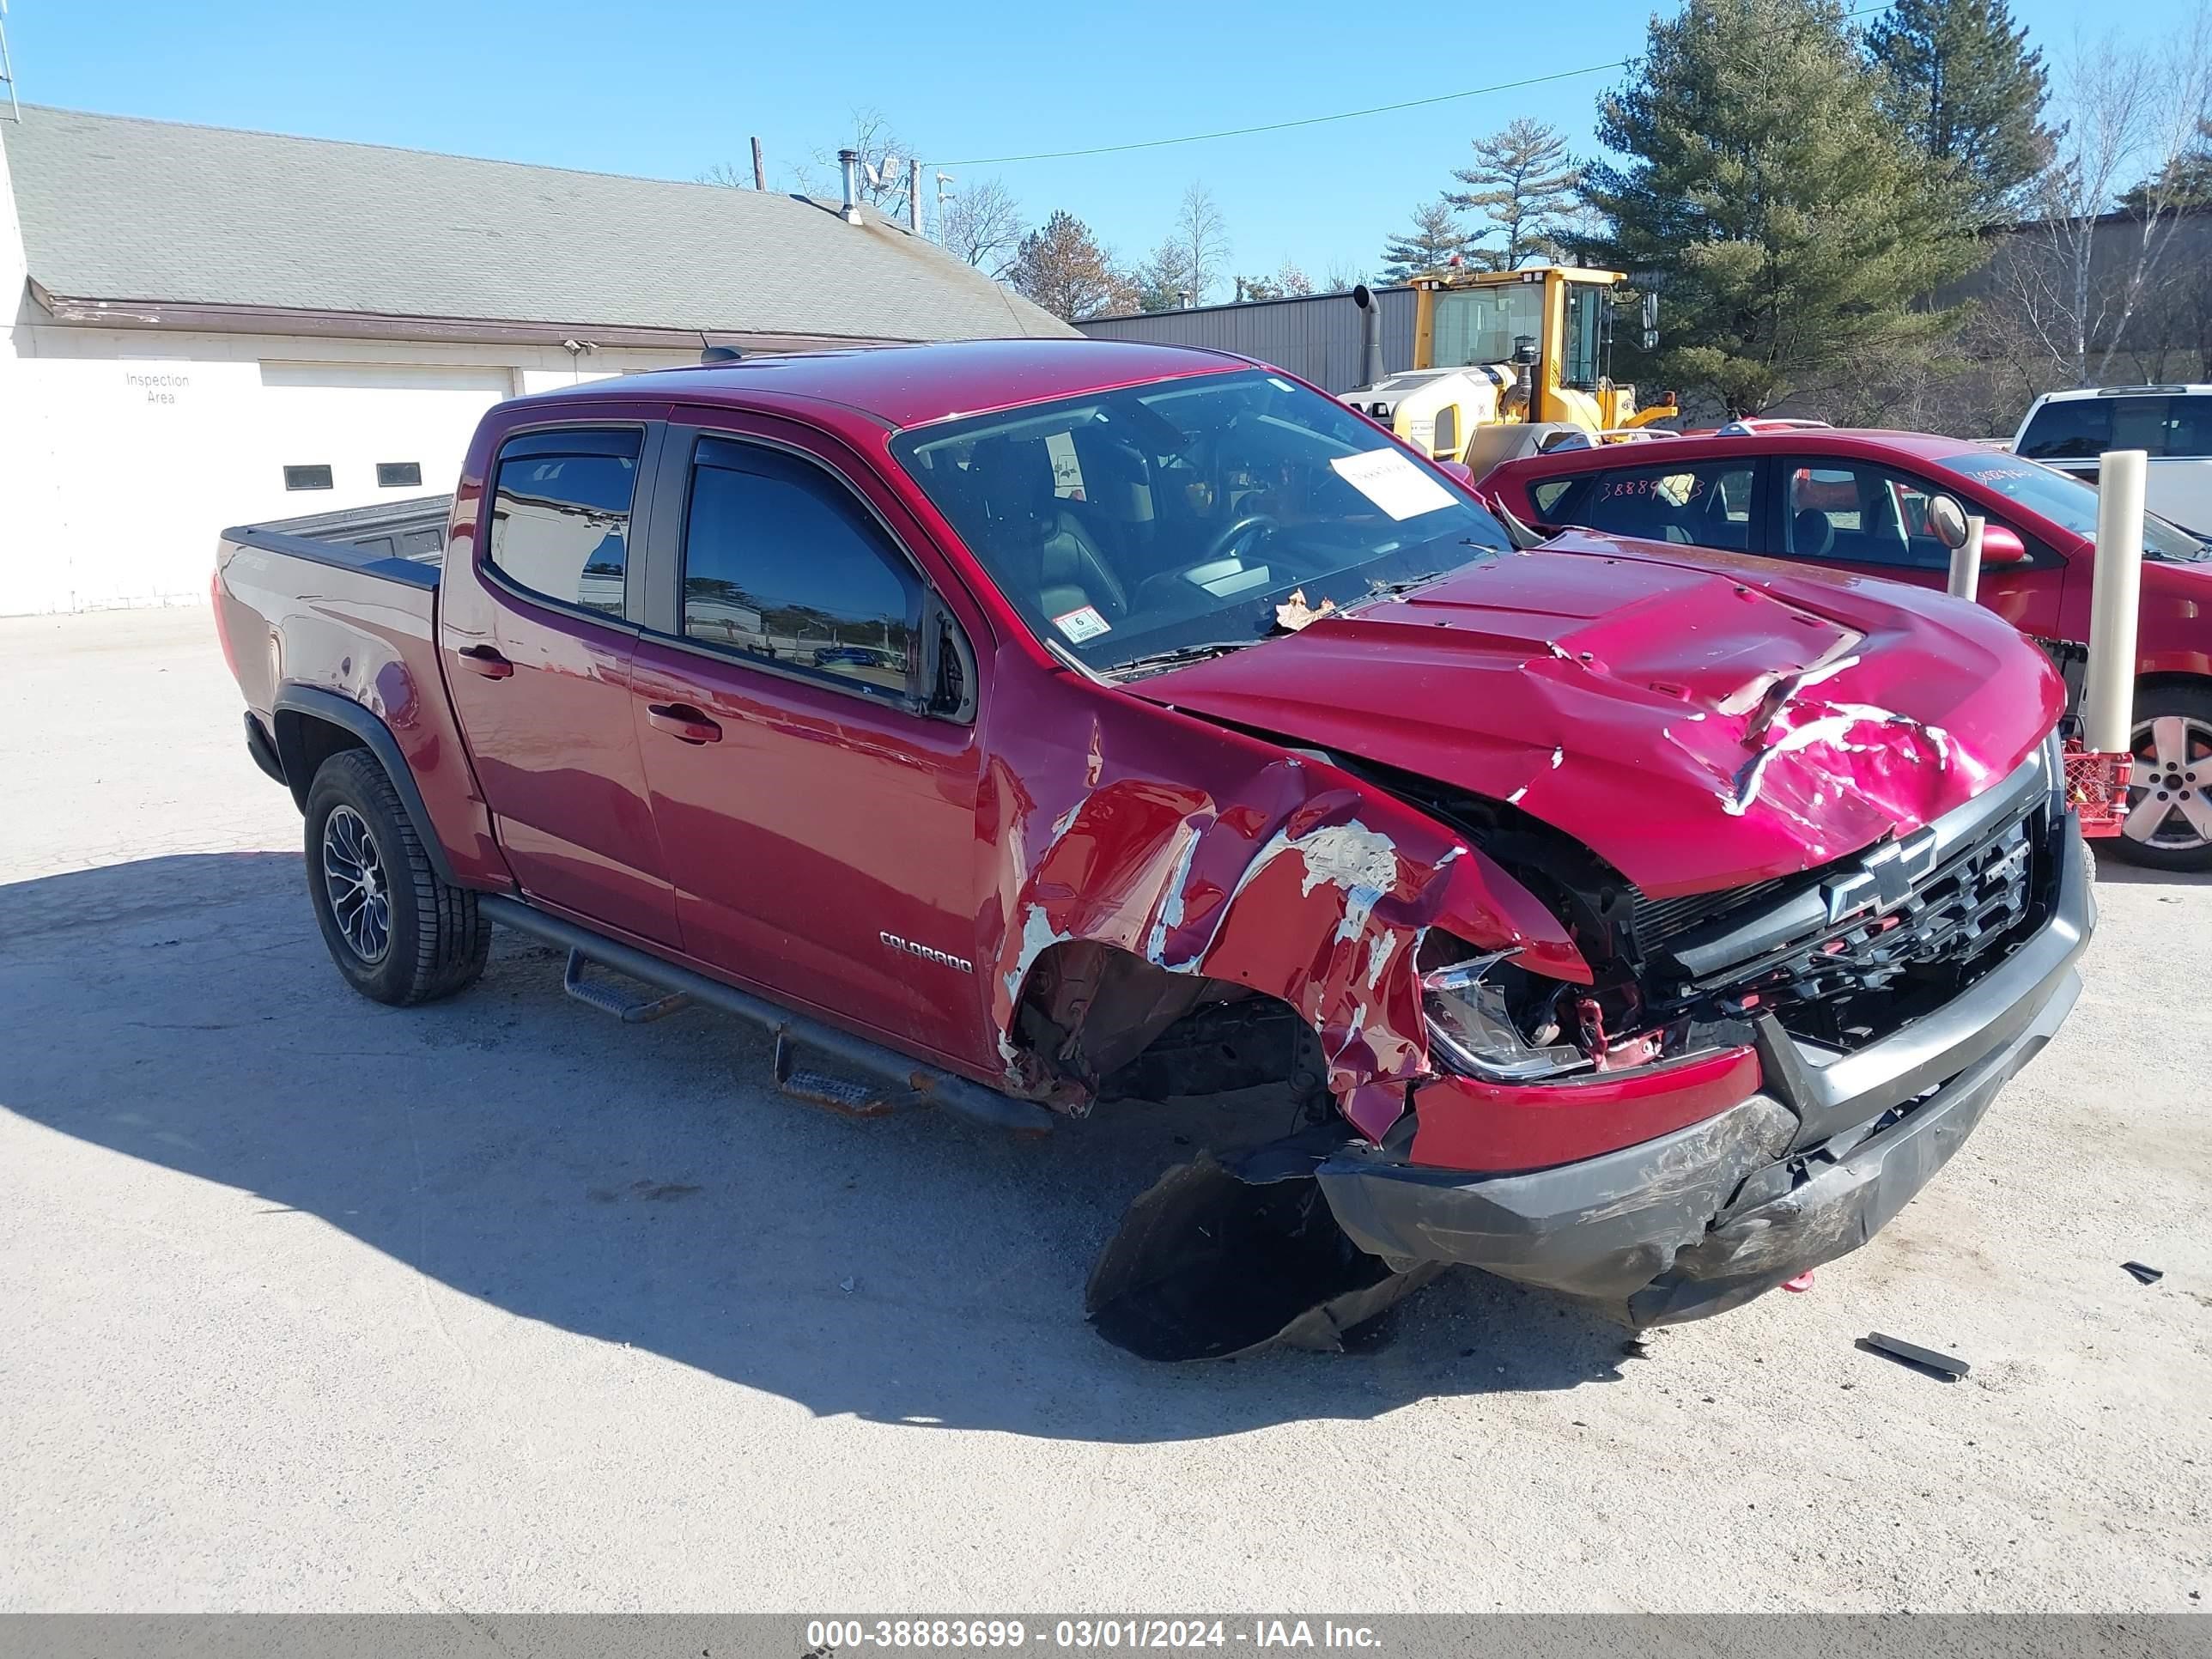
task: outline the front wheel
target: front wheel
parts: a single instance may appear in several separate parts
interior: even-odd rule
[[[326,759],[313,780],[307,802],[305,849],[311,901],[331,958],[351,987],[376,1001],[404,1006],[453,994],[479,977],[487,959],[490,929],[479,914],[475,894],[441,880],[381,764],[366,750],[348,748]]]
[[[2128,796],[2130,810],[2113,850],[2128,861],[2148,867],[2178,872],[2212,870],[2212,688],[2197,685],[2174,685],[2146,689],[2137,698],[2131,748],[2134,757]]]

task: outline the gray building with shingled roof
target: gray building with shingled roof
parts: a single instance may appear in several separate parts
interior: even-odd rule
[[[594,377],[696,361],[704,343],[778,351],[969,337],[1071,335],[1066,325],[870,208],[849,223],[838,204],[799,197],[25,106],[19,123],[0,117],[0,475],[6,476],[11,531],[0,614],[204,599],[216,534],[224,526],[448,489],[477,416],[498,399]]]

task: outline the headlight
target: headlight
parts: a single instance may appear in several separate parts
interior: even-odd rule
[[[1538,1081],[1593,1069],[1591,1059],[1565,1037],[1553,1008],[1565,988],[1512,966],[1513,951],[1474,955],[1427,971],[1421,979],[1430,1042],[1446,1064],[1462,1073],[1496,1081]],[[1444,945],[1467,949],[1459,941],[1432,933]]]

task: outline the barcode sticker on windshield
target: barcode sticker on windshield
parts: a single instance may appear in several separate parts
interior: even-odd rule
[[[1394,520],[1402,520],[1454,505],[1454,497],[1435,479],[1421,471],[1401,451],[1385,448],[1330,460],[1332,468]]]
[[[1110,625],[1093,606],[1086,605],[1053,618],[1054,624],[1072,642],[1082,643],[1110,631]]]

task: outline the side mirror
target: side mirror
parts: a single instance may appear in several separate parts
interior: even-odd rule
[[[1966,513],[1959,502],[1948,495],[1938,495],[1929,499],[1925,510],[1930,532],[1946,547],[1954,550],[1965,545],[1968,532]],[[1985,528],[1984,559],[1988,560],[1987,532]]]
[[[1643,296],[1641,318],[1644,348],[1648,350],[1656,348],[1659,343],[1659,296],[1656,289],[1648,289]]]
[[[2010,529],[1991,523],[1985,524],[1982,546],[1982,562],[1984,567],[2008,566],[2026,562],[2028,553],[2020,537]]]
[[[1460,484],[1472,492],[1475,485],[1474,477],[1470,468],[1462,461],[1444,459],[1436,462],[1437,466]]]

